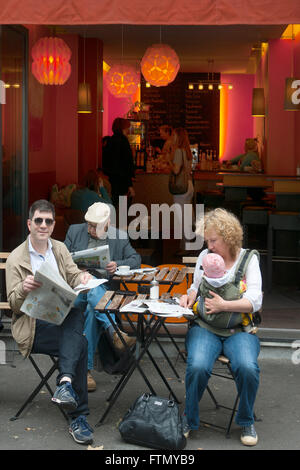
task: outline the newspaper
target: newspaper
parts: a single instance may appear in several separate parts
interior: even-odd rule
[[[126,305],[120,309],[120,312],[142,313],[147,311],[158,316],[171,317],[181,318],[182,316],[189,317],[193,317],[194,315],[191,309],[185,308],[180,306],[176,301],[172,302],[163,300],[140,300],[136,299]]]
[[[104,245],[102,246],[93,248],[79,251],[71,253],[73,259],[76,264],[88,268],[105,268],[110,261],[110,254],[109,245]]]
[[[42,284],[40,287],[28,293],[22,305],[20,310],[24,313],[34,318],[43,320],[55,324],[60,325],[64,320],[73,306],[75,300],[80,292],[86,291],[108,281],[104,279],[92,279],[86,284],[81,284],[72,289],[56,270],[47,262],[44,262],[39,269],[35,272],[34,280]]]

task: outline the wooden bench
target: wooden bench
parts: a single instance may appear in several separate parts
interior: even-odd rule
[[[7,365],[14,366],[14,361],[15,353],[18,353],[18,349],[16,344],[12,336],[11,329],[11,310],[9,305],[4,294],[5,290],[5,267],[6,261],[10,253],[6,252],[0,252],[0,267],[1,281],[0,304],[1,318],[2,328],[0,332],[0,365]]]

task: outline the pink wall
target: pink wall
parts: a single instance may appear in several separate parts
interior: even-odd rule
[[[221,74],[221,83],[230,83],[233,85],[233,89],[228,91],[228,98],[226,135],[225,150],[223,158],[225,160],[231,159],[244,152],[244,143],[246,138],[253,137],[253,118],[251,114],[252,91],[254,84],[254,76],[249,74]]]
[[[105,77],[105,72],[103,72],[103,136],[112,135],[112,124],[115,118],[120,117],[124,117],[130,108],[131,106],[131,101],[126,98],[117,98],[112,95],[109,91],[106,84]]]
[[[268,118],[267,122],[268,130],[268,144],[267,167],[266,169],[268,174],[285,176],[286,175],[295,176],[296,166],[295,147],[296,117],[296,113],[291,111],[284,111],[284,96],[285,78],[291,76],[292,44],[292,40],[271,40],[269,43],[269,58],[268,69],[269,85],[268,108]]]

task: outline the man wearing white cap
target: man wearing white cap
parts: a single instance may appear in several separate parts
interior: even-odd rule
[[[87,223],[71,225],[66,235],[65,244],[70,252],[78,251],[105,245],[109,245],[110,255],[110,260],[100,277],[107,277],[109,282],[89,291],[87,295],[88,306],[85,312],[85,326],[84,330],[88,343],[88,385],[89,391],[95,390],[96,384],[90,372],[93,367],[94,355],[103,329],[108,331],[112,336],[114,346],[119,350],[123,350],[123,344],[111,325],[105,314],[100,314],[94,309],[107,288],[115,288],[114,283],[111,279],[118,266],[123,265],[128,265],[132,269],[140,268],[141,258],[131,245],[126,233],[110,225],[110,208],[108,204],[99,202],[91,205],[85,215],[85,219]],[[129,346],[134,345],[135,340],[122,332],[122,336]]]

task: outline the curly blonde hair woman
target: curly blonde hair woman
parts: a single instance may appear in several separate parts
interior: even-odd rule
[[[255,446],[258,440],[254,425],[254,405],[259,383],[259,368],[257,362],[260,348],[257,336],[242,330],[238,327],[225,330],[211,327],[197,316],[187,334],[186,342],[187,358],[186,381],[186,397],[185,412],[183,418],[186,437],[190,430],[197,429],[200,421],[199,414],[199,403],[206,388],[215,361],[222,352],[229,358],[234,375],[240,399],[235,422],[242,427],[241,441],[244,445]],[[196,300],[204,303],[207,314],[221,314],[225,312],[250,313],[260,310],[262,302],[262,285],[259,261],[256,255],[251,258],[245,272],[245,281],[246,289],[241,298],[234,300],[225,300],[216,293],[210,291],[210,297],[201,298],[198,289],[203,277],[202,261],[205,255],[210,252],[220,255],[224,260],[228,280],[232,282],[235,278],[236,269],[245,251],[242,247],[243,232],[240,222],[234,215],[222,208],[218,208],[206,214],[198,227],[198,231],[202,230],[207,246],[200,254],[196,264],[193,282],[186,295],[182,296],[180,303],[186,307],[191,307]]]
[[[209,231],[214,230],[217,234],[221,236],[228,247],[232,257],[236,257],[237,251],[241,249],[243,240],[243,230],[239,221],[235,215],[222,208],[217,208],[204,214],[204,218],[200,220],[197,224],[196,229],[196,234],[202,234]]]

